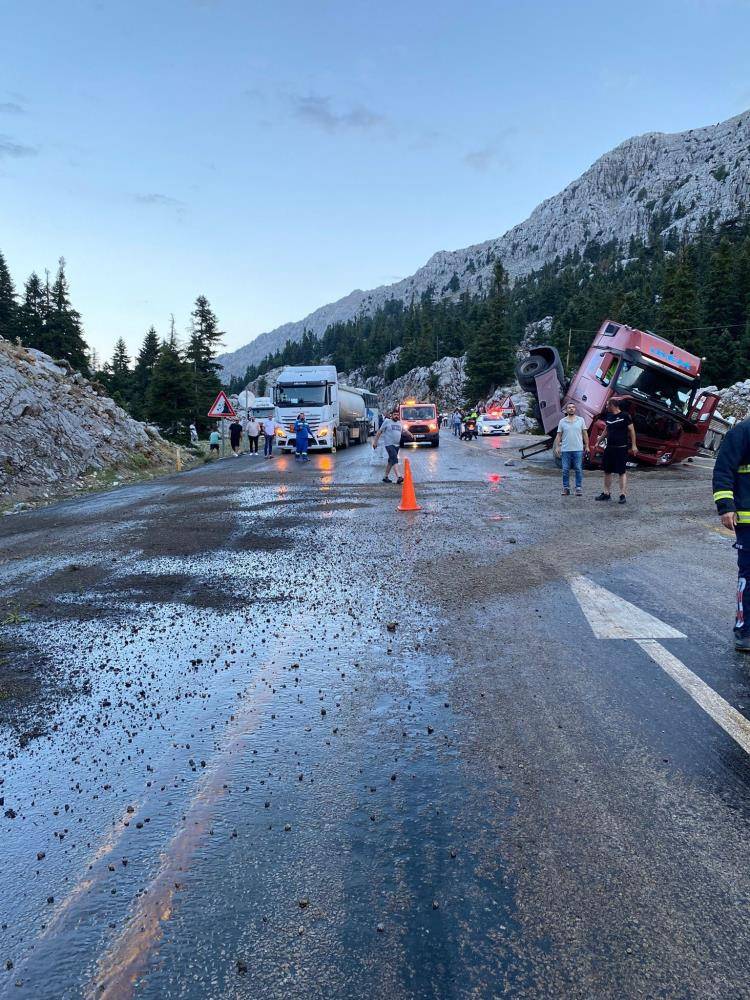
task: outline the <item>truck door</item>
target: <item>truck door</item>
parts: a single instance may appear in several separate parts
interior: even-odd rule
[[[690,422],[707,430],[709,425],[710,420],[721,398],[712,393],[706,393],[697,397],[690,411],[689,416]]]
[[[557,372],[554,367],[535,377],[536,393],[539,405],[542,423],[545,431],[549,433],[556,431],[562,416],[561,403],[561,388]]]

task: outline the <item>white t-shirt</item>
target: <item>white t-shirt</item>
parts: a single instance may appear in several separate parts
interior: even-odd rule
[[[257,420],[253,418],[247,421],[246,429],[249,436],[254,437],[259,436],[260,432],[260,425]]]
[[[263,420],[263,429],[264,435],[269,436],[273,436],[275,432],[276,426],[275,420],[269,417]]]
[[[401,441],[402,433],[402,427],[399,421],[394,421],[390,418],[386,418],[383,423],[380,429],[380,437],[385,447],[392,446],[399,446]]]
[[[562,418],[559,424],[558,431],[562,436],[561,445],[561,451],[566,452],[572,452],[583,451],[583,431],[585,427],[585,422],[581,416],[577,415],[571,420],[566,417]]]

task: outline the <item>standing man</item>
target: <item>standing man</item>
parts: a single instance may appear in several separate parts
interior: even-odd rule
[[[294,426],[295,436],[295,451],[296,459],[305,462],[309,461],[308,452],[310,429],[306,422],[304,413],[300,413]]]
[[[230,444],[235,457],[239,457],[240,453],[242,434],[243,428],[237,416],[229,426],[230,438]]]
[[[576,415],[576,404],[570,401],[565,408],[565,414],[559,423],[557,435],[555,441],[555,454],[561,457],[562,465],[562,496],[570,496],[570,485],[569,478],[571,466],[575,473],[575,495],[580,497],[582,493],[583,464],[584,452],[589,452],[589,443],[588,434],[583,417]]]
[[[460,433],[462,420],[462,416],[460,410],[456,408],[452,415],[452,427],[454,436],[458,436]]]
[[[272,415],[263,420],[264,446],[264,454],[266,458],[272,458],[273,452],[273,447],[276,428],[276,423]]]
[[[189,426],[190,441],[191,445],[197,445],[199,440],[197,428],[194,422],[191,422]]]
[[[250,455],[258,455],[258,441],[261,429],[260,423],[259,423],[254,414],[248,419],[247,426],[247,430]]]
[[[618,399],[611,398],[608,403],[605,417],[607,442],[603,458],[604,480],[604,490],[594,499],[598,501],[609,501],[611,497],[611,482],[613,473],[619,476],[619,504],[625,504],[627,497],[627,459],[628,449],[635,457],[638,452],[633,422],[630,414],[622,410]]]
[[[750,594],[748,586],[750,575],[750,419],[745,419],[730,429],[723,439],[716,458],[713,475],[713,497],[723,526],[736,534],[734,547],[737,551],[738,573],[736,612],[734,630],[736,650],[750,653]]]
[[[397,483],[402,484],[403,480],[398,463],[398,453],[402,438],[406,434],[399,419],[399,410],[396,406],[384,421],[374,438],[372,447],[376,450],[381,436],[388,456],[383,482],[391,482],[390,475],[392,468],[397,474]]]
[[[209,444],[210,454],[215,453],[218,457],[220,450],[220,446],[221,436],[218,430],[214,429],[210,434],[209,439]]]

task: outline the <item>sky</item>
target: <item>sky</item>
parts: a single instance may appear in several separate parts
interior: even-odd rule
[[[6,0],[0,7],[0,246],[19,290],[30,271],[55,270],[58,257],[65,256],[73,303],[82,315],[87,342],[106,360],[119,336],[134,354],[151,323],[165,336],[173,313],[179,335],[186,336],[193,300],[204,293],[216,311],[228,351],[355,289],[374,287],[410,275],[439,249],[456,249],[500,235],[585,170],[597,157],[630,136],[649,131],[673,132],[715,123],[750,108],[750,0],[630,0],[626,3],[531,0],[371,0],[105,0]]]

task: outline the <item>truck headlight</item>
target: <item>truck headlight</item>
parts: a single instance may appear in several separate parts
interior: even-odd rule
[[[320,436],[327,436],[329,432],[329,428],[325,425],[323,425],[318,428],[317,435]]]

